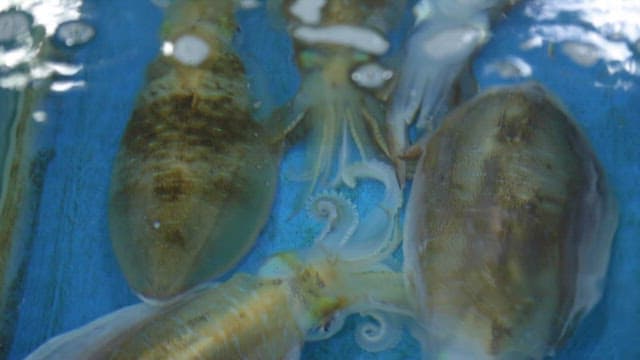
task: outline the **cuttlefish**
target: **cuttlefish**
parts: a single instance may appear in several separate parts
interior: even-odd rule
[[[279,137],[252,117],[252,105],[243,66],[231,42],[237,27],[234,16],[234,1],[181,0],[173,3],[162,26],[162,38],[172,47],[172,54],[159,56],[149,67],[147,79],[125,131],[114,165],[109,209],[112,244],[128,283],[142,297],[148,299],[167,299],[227,271],[251,248],[268,216],[275,193],[281,151]]]
[[[551,353],[601,298],[613,237],[617,224],[617,208],[603,170],[586,138],[565,110],[539,84],[530,84],[500,88],[482,93],[448,115],[426,144],[415,175],[408,205],[404,233],[405,272],[419,327],[416,332],[426,355],[480,359],[539,359]]]

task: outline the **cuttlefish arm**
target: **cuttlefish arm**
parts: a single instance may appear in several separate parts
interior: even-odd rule
[[[291,106],[290,124],[299,126],[306,131],[305,163],[295,174],[288,176],[293,180],[307,182],[299,195],[298,208],[319,188],[323,188],[336,184],[346,166],[358,161],[366,161],[389,155],[383,132],[384,113],[380,102],[371,94],[357,87],[350,78],[351,61],[346,53],[322,60],[324,64],[322,68],[313,70],[306,74],[300,89]]]
[[[433,1],[421,0],[414,7],[416,23],[407,43],[403,63],[399,71],[399,77],[387,118],[388,144],[402,185],[407,174],[404,158],[410,146],[408,138],[408,128],[415,120],[418,133],[432,132],[438,126],[441,118],[448,112],[450,107],[470,98],[476,93],[475,79],[472,74],[470,61],[477,49],[488,41],[490,24],[500,18],[500,14],[517,1],[510,0],[442,1]]]

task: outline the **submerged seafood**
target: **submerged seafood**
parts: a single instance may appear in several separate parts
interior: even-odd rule
[[[395,163],[399,179],[403,183],[406,176],[405,164],[402,160],[409,145],[407,128],[416,120],[418,129],[430,131],[436,128],[441,117],[447,114],[450,106],[458,103],[474,95],[476,91],[475,81],[471,73],[470,58],[479,47],[489,39],[489,22],[517,0],[473,0],[469,1],[451,0],[421,0],[414,7],[416,22],[414,29],[408,40],[402,66],[399,72],[399,80],[387,116],[389,150]]]
[[[342,327],[344,317],[350,313],[380,310],[408,311],[403,276],[380,263],[395,247],[389,232],[384,232],[380,237],[370,238],[371,247],[362,246],[355,208],[345,198],[334,193],[326,193],[316,199],[312,205],[315,213],[327,219],[326,228],[316,240],[315,246],[304,254],[284,253],[272,257],[261,269],[258,276],[237,274],[224,284],[204,286],[161,306],[155,306],[145,303],[131,306],[99,319],[79,329],[52,339],[30,355],[27,359],[166,359],[198,358],[215,359],[296,359],[303,341],[321,339],[331,336]],[[381,327],[374,339],[367,333],[360,334],[358,342],[363,346],[378,349],[394,344],[385,339],[394,339],[399,332],[389,328],[394,323],[386,324],[385,314],[377,317]],[[387,188],[388,201],[400,192],[397,183]],[[385,252],[380,252],[383,244],[389,245]],[[356,169],[352,176],[358,176]]]
[[[351,148],[355,146],[362,162],[381,156],[389,156],[381,125],[385,122],[382,104],[366,86],[381,86],[392,74],[376,64],[377,57],[388,51],[389,43],[381,34],[388,31],[404,9],[404,1],[370,0],[361,1],[331,0],[319,3],[301,0],[282,0],[271,3],[273,13],[286,12],[289,16],[290,32],[293,36],[297,63],[302,77],[302,83],[292,105],[289,122],[293,125],[300,121],[307,132],[307,153],[301,179],[309,182],[299,199],[301,204],[320,185],[327,185],[331,181],[340,181],[344,168],[351,163]],[[371,76],[372,72],[379,75],[377,81],[369,81],[362,76]]]
[[[127,127],[114,165],[109,213],[112,242],[117,257],[130,286],[144,298],[162,299],[172,297],[229,269],[249,250],[266,220],[274,197],[280,153],[279,141],[274,141],[263,126],[252,119],[251,106],[243,66],[232,46],[232,38],[236,30],[233,1],[182,0],[174,2],[162,27],[162,38],[173,46],[172,56],[161,56],[148,68],[148,78]]]
[[[366,287],[376,288],[379,283],[402,285],[401,274],[387,271],[350,273],[340,262],[327,259],[320,263],[302,264],[294,254],[284,254],[272,259],[271,267],[278,267],[282,273],[276,277],[257,277],[238,273],[226,283],[197,290],[173,303],[158,307],[144,303],[131,306],[95,321],[79,329],[50,340],[27,358],[30,359],[180,359],[195,358],[218,359],[295,359],[307,334],[316,329],[333,326],[333,317],[355,306],[367,306],[373,297]],[[403,287],[399,286],[393,294],[387,291],[379,293],[385,301],[398,303],[404,301]]]
[[[584,136],[565,112],[536,83],[485,92],[449,115],[428,142],[415,174],[405,227],[405,271],[423,332],[419,336],[426,352],[454,357],[527,359],[544,357],[569,335],[580,319],[599,301],[608,264],[612,239],[617,223],[617,209],[602,169]]]

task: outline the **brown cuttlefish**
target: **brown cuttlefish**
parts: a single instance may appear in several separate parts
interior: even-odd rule
[[[541,86],[531,83],[488,91],[479,95],[451,113],[427,142],[414,178],[405,226],[405,270],[420,328],[417,333],[427,357],[490,359],[539,359],[552,353],[601,298],[613,237],[617,224],[617,207],[601,166],[585,137],[567,113]]]
[[[110,232],[115,252],[129,285],[143,298],[152,299],[170,298],[225,272],[247,253],[255,241],[269,214],[275,193],[281,150],[281,137],[271,136],[267,127],[254,120],[244,68],[231,42],[237,27],[234,16],[234,1],[181,0],[173,3],[162,26],[162,37],[165,42],[172,44],[173,52],[170,56],[161,56],[150,65],[146,82],[126,129],[114,164],[110,200]]]

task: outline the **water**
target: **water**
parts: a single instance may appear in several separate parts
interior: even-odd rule
[[[127,287],[115,260],[108,239],[106,210],[111,164],[144,76],[146,66],[162,47],[156,32],[163,16],[160,8],[147,1],[102,1],[23,1],[21,6],[32,14],[35,22],[43,24],[42,36],[55,37],[58,25],[79,19],[96,30],[93,39],[71,27],[72,39],[54,41],[52,57],[58,60],[55,80],[33,110],[33,135],[42,182],[34,191],[33,220],[25,225],[25,265],[18,274],[17,315],[8,358],[20,359],[49,338],[138,300]],[[559,97],[586,132],[607,173],[619,201],[621,215],[603,301],[584,320],[557,357],[561,359],[628,359],[640,357],[637,332],[640,321],[640,242],[636,241],[640,230],[640,122],[640,25],[633,20],[640,16],[640,6],[628,1],[572,0],[562,1],[522,1],[493,30],[492,38],[473,63],[480,87],[536,79]],[[291,45],[285,35],[269,32],[260,7],[243,14],[240,42],[255,94],[271,94],[261,99],[264,110],[293,96],[299,81],[291,57]],[[254,272],[264,258],[275,251],[308,246],[320,227],[304,215],[288,218],[295,185],[288,182],[286,169],[300,159],[300,148],[292,149],[284,159],[281,186],[271,218],[250,255],[238,266],[238,270]],[[417,343],[407,335],[395,349],[378,354],[364,353],[353,342],[353,321],[348,321],[345,329],[328,341],[306,344],[302,358],[324,358],[395,359],[418,358]],[[6,81],[9,76],[20,81],[25,65],[14,65],[23,71],[3,71],[2,98],[6,103],[15,92],[16,80]],[[34,56],[25,62],[30,68],[52,69]],[[0,0],[0,9],[8,9],[14,2]],[[39,74],[28,71],[33,79]],[[376,191],[375,186],[362,191]],[[0,25],[0,38],[5,35]]]

